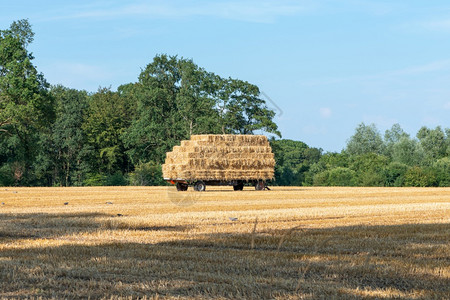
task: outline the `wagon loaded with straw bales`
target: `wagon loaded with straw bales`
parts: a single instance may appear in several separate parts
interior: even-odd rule
[[[204,191],[207,185],[232,185],[235,190],[243,190],[245,183],[254,185],[256,190],[262,190],[266,188],[266,181],[274,178],[274,171],[275,161],[267,137],[262,135],[192,135],[190,140],[182,140],[180,146],[175,146],[172,151],[167,153],[165,163],[162,167],[164,180],[176,185],[178,191],[186,191],[189,185],[193,185],[195,191]]]

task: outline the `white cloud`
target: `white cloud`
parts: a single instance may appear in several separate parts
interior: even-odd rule
[[[321,117],[326,119],[327,118],[331,117],[332,113],[332,110],[328,107],[323,107],[319,109],[319,110]]]
[[[377,73],[358,76],[336,77],[313,78],[308,80],[304,80],[298,83],[303,86],[312,86],[335,85],[351,82],[353,83],[358,82],[389,82],[396,78],[401,78],[411,76],[416,76],[429,73],[433,73],[450,70],[450,59],[435,61],[420,65],[414,65],[402,69],[392,70],[388,70],[384,72]]]
[[[443,107],[444,109],[449,110],[450,110],[450,101],[449,101],[445,103]]]
[[[344,1],[340,0],[341,4],[347,4],[349,8],[353,8],[355,10],[360,10],[360,11],[374,15],[381,16],[386,15],[393,12],[393,11],[398,10],[401,5],[399,4],[386,2],[366,0],[348,0]]]
[[[421,27],[422,27],[428,30],[437,31],[449,31],[450,33],[450,19],[442,19],[440,20],[436,20],[428,21],[420,23]]]
[[[110,85],[113,78],[113,72],[109,72],[103,68],[99,66],[73,62],[58,62],[58,63],[46,65],[42,65],[42,71],[45,75],[47,81],[54,85],[61,84],[69,88],[84,89],[91,91],[96,91],[99,86],[103,86],[107,87]]]
[[[238,1],[234,2],[215,3],[205,7],[204,11],[198,11],[205,16],[215,16],[230,19],[235,19],[253,22],[272,22],[278,17],[294,15],[306,10],[305,7],[297,2],[289,1]]]
[[[298,1],[280,0],[282,1],[266,0],[261,1],[251,0],[245,1],[199,1],[194,4],[183,1],[158,1],[150,3],[129,4],[118,7],[79,7],[76,12],[69,15],[60,15],[50,18],[50,20],[61,19],[87,19],[110,18],[134,17],[169,18],[192,17],[211,17],[261,23],[269,23],[273,22],[279,17],[295,15],[302,12],[309,10],[309,6]]]
[[[450,60],[438,60],[440,61],[436,61],[421,65],[413,66],[399,70],[389,72],[385,75],[392,76],[413,75],[419,75],[425,73],[429,73],[443,70],[447,70],[450,69]]]

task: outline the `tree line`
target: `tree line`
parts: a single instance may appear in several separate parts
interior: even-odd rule
[[[362,123],[357,126],[354,134],[348,140],[345,148],[340,152],[332,152],[322,153],[322,149],[312,148],[301,142],[288,140],[271,140],[277,163],[275,170],[276,176],[275,183],[281,185],[349,186],[384,186],[388,187],[413,186],[419,187],[432,186],[450,186],[450,128],[443,129],[439,126],[432,128],[422,127],[413,138],[402,129],[399,124],[395,124],[382,135],[374,124],[368,125]]]
[[[285,185],[408,186],[450,186],[450,131],[439,127],[432,129],[423,127],[413,139],[396,124],[382,137],[374,125],[360,124],[341,153],[323,153],[322,149],[309,147],[303,142],[280,139],[281,135],[274,120],[275,112],[268,108],[257,86],[242,80],[221,77],[198,66],[191,60],[167,55],[158,55],[141,71],[136,82],[122,85],[114,91],[109,88],[101,88],[94,93],[49,84],[32,63],[34,58],[27,48],[33,42],[34,34],[27,19],[11,23],[10,29],[0,30],[0,186],[79,186],[102,185],[163,185],[161,168],[166,152],[193,134],[249,134],[264,132],[272,135],[271,142],[276,161],[274,184]]]
[[[108,88],[100,88],[95,94],[60,86],[51,86],[31,62],[35,57],[26,49],[35,37],[28,20],[21,20],[12,23],[9,29],[0,31],[0,185],[53,186],[112,185],[135,184],[162,184],[161,168],[166,152],[171,150],[176,144],[194,134],[210,133],[215,134],[252,134],[259,131],[281,136],[273,120],[275,113],[267,107],[257,86],[238,79],[221,77],[198,66],[191,60],[175,56],[157,55],[140,73],[137,82],[121,85],[115,92]]]

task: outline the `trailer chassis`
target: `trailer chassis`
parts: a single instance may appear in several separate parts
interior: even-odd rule
[[[270,190],[266,184],[266,180],[226,180],[228,181],[220,180],[192,180],[174,179],[176,180],[170,179],[166,179],[166,181],[172,183],[170,184],[175,184],[178,191],[187,191],[189,186],[193,186],[195,191],[206,191],[206,185],[215,186],[233,186],[234,191],[242,191],[245,184],[249,184],[254,186],[256,190],[260,191],[266,189]]]

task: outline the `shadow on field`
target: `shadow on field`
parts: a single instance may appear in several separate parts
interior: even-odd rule
[[[290,187],[282,186],[269,186],[269,188],[273,191],[277,191],[277,192],[281,191],[292,192],[305,191],[309,189],[304,187],[299,186],[301,187],[288,186]],[[270,192],[269,190],[268,192]]]
[[[138,297],[157,295],[169,297],[262,299],[296,297],[311,299],[321,298],[366,299],[392,298],[401,299],[446,299],[450,294],[449,266],[450,262],[448,241],[450,232],[450,224],[413,224],[393,226],[352,226],[317,229],[257,230],[254,234],[231,233],[193,234],[186,231],[184,239],[160,243],[137,243],[121,242],[86,245],[65,245],[57,247],[45,247],[0,250],[0,296],[4,297],[21,295],[63,298]],[[150,230],[171,232],[171,228],[154,228]],[[79,226],[79,234],[86,232]],[[89,220],[98,215],[85,217]]]
[[[0,214],[0,242],[4,239],[45,238],[54,238],[62,235],[73,234],[77,234],[85,232],[92,232],[101,227],[101,224],[95,219],[101,217],[111,217],[109,215],[98,213],[60,213],[56,214],[40,213],[28,213],[26,214]]]
[[[300,187],[293,187],[273,186],[269,186],[270,190],[268,191],[263,191],[255,190],[255,188],[250,186],[245,186],[243,191],[234,191],[231,185],[229,190],[223,187],[219,188],[214,186],[207,186],[206,190],[201,193],[214,192],[219,192],[223,193],[223,192],[236,194],[237,196],[239,193],[246,192],[254,192],[259,193],[264,192],[269,193],[273,190],[277,191],[277,192],[282,191],[293,192],[304,191],[307,189]]]
[[[131,228],[134,230],[147,231],[158,231],[177,232],[182,232],[190,230],[195,228],[195,226],[181,225],[177,225],[173,226],[139,226]]]

